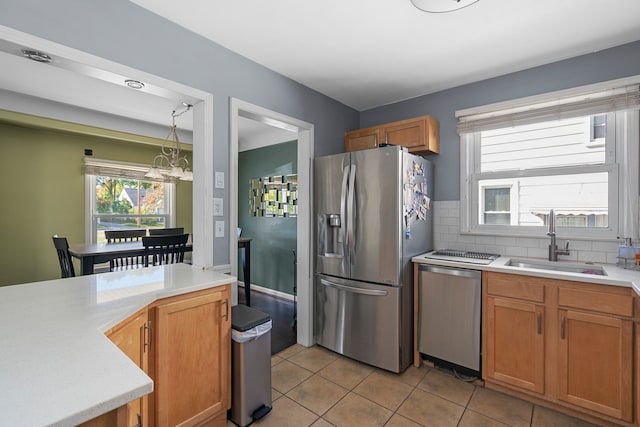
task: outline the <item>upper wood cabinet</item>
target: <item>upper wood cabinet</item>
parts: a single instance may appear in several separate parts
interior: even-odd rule
[[[380,127],[371,127],[373,128],[368,128],[351,131],[345,134],[345,151],[354,151],[378,147],[382,142],[380,138]]]
[[[424,116],[395,122],[372,127],[350,131],[345,134],[345,149],[347,152],[377,147],[384,144],[400,145],[407,147],[409,152],[421,155],[434,154],[439,154],[439,122],[434,118],[430,116]]]

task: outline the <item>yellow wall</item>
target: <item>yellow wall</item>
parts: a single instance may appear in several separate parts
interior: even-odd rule
[[[68,237],[69,242],[85,242],[85,184],[83,170],[84,149],[91,148],[95,158],[148,164],[159,151],[158,147],[100,137],[5,123],[0,123],[0,232],[0,286],[59,278],[60,269],[51,238],[55,234]],[[185,232],[192,232],[192,183],[180,181],[177,186],[177,211],[176,225],[185,227]],[[79,265],[76,260],[76,273],[79,274]]]

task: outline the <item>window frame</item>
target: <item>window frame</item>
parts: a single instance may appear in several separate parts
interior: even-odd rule
[[[487,213],[486,206],[485,190],[490,189],[499,189],[504,188],[509,189],[510,203],[510,208],[509,212],[510,218],[510,225],[515,225],[514,223],[519,216],[519,184],[517,179],[507,181],[501,180],[486,180],[482,185],[478,184],[478,197],[479,201],[478,206],[478,220]]]
[[[607,142],[605,148],[605,163],[597,165],[571,166],[526,170],[491,172],[480,172],[480,131],[461,134],[461,177],[460,182],[461,206],[461,234],[490,235],[524,237],[546,237],[546,226],[488,225],[479,223],[479,214],[481,206],[479,183],[483,180],[571,174],[598,172],[606,172],[608,176],[608,228],[588,228],[558,227],[558,234],[565,238],[592,240],[613,240],[623,237],[636,237],[638,226],[637,222],[638,202],[638,174],[639,116],[637,111],[608,112],[607,123],[612,124],[607,126]]]
[[[110,176],[108,173],[96,174],[85,172],[85,243],[89,244],[93,244],[97,243],[97,217],[119,218],[140,216],[135,214],[96,214],[96,176]],[[166,214],[160,214],[148,215],[154,217],[158,217],[162,216],[166,217],[165,226],[168,228],[175,227],[176,207],[176,185],[174,181],[168,180],[164,180],[164,199]],[[148,169],[148,165],[142,165],[112,161],[112,162],[100,160],[101,163],[115,169],[120,169],[123,171],[134,172],[142,168]],[[128,177],[125,179],[135,179],[143,181],[153,181],[140,176],[138,177]]]

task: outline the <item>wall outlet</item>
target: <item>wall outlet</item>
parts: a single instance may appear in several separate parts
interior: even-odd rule
[[[215,221],[215,236],[216,238],[220,238],[224,237],[224,230],[225,224],[224,226],[224,221]]]

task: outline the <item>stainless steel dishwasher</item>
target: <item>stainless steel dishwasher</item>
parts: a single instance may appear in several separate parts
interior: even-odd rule
[[[481,271],[422,264],[419,268],[419,297],[418,350],[437,364],[443,362],[464,368],[466,372],[480,373],[480,336],[481,314]]]

